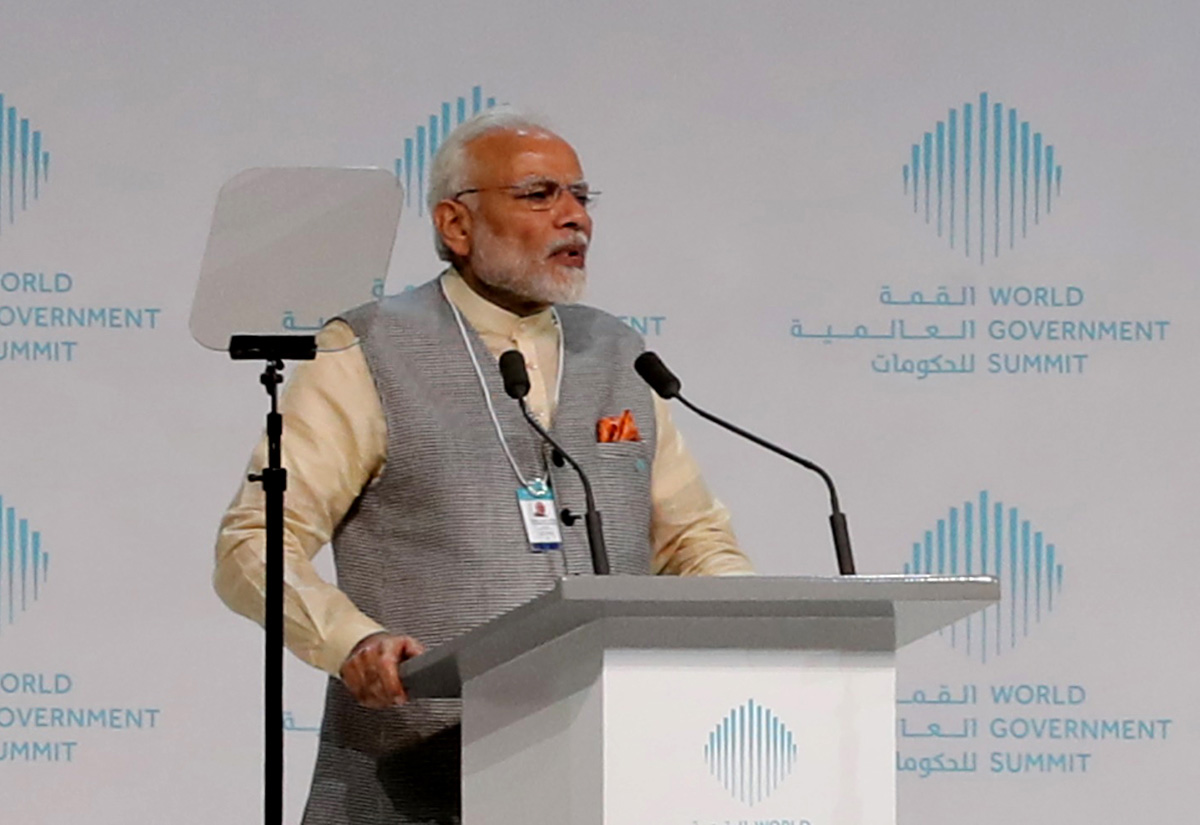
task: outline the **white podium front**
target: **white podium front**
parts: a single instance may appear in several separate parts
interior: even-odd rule
[[[752,577],[694,578],[613,576],[564,579],[548,594],[406,664],[401,673],[412,695],[463,697],[463,825],[738,825],[758,822],[800,825],[895,825],[895,650],[999,600],[999,582],[992,577],[864,576],[825,579]]]

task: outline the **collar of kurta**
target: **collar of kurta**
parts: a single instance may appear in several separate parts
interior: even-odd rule
[[[474,291],[454,269],[449,269],[441,276],[449,298],[458,308],[467,322],[481,335],[514,339],[521,335],[539,335],[553,332],[555,323],[552,309],[548,308],[531,316],[520,316],[490,302]]]

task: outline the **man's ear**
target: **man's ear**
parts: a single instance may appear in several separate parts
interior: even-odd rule
[[[465,205],[455,200],[442,200],[434,207],[433,218],[434,225],[445,246],[459,258],[469,258],[471,249],[472,215]]]

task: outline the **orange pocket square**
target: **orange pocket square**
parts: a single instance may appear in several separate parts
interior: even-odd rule
[[[631,411],[627,409],[619,416],[612,416],[599,419],[597,423],[597,442],[602,443],[608,443],[626,441],[640,441],[640,435]]]

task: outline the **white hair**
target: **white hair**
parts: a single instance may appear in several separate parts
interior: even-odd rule
[[[545,121],[506,105],[485,110],[458,125],[440,145],[431,162],[427,203],[429,213],[432,219],[435,206],[443,200],[453,198],[456,193],[471,187],[470,176],[472,172],[466,146],[477,138],[495,131],[535,130],[549,132],[554,132]],[[435,224],[434,229],[434,240],[439,259],[452,262],[453,254],[442,240]]]

